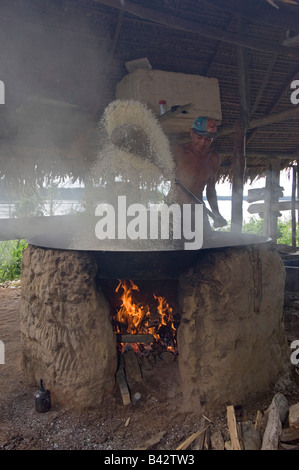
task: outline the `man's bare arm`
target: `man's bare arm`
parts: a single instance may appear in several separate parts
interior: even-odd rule
[[[220,162],[220,158],[217,153],[213,153],[212,157],[213,159],[213,173],[207,181],[206,194],[210,207],[214,215],[219,219],[214,222],[214,227],[221,227],[227,225],[227,221],[222,217],[219,211],[217,196],[216,189],[216,183],[217,173],[219,168]]]

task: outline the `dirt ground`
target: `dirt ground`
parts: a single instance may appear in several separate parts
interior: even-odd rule
[[[191,413],[187,413],[180,409],[175,388],[165,391],[166,374],[169,367],[162,365],[150,379],[151,387],[147,389],[140,388],[141,398],[133,401],[130,405],[124,406],[118,393],[108,402],[106,411],[93,409],[82,411],[67,410],[54,403],[49,412],[43,414],[35,412],[34,395],[39,386],[30,386],[24,382],[21,369],[21,349],[19,315],[20,299],[21,295],[20,288],[0,288],[0,339],[5,345],[5,364],[0,365],[0,450],[136,450],[148,444],[151,449],[162,450],[175,450],[189,436],[198,430],[203,416]],[[299,338],[299,310],[288,307],[285,311],[285,324],[289,342]],[[242,418],[254,422],[257,410],[266,411],[275,393],[274,391],[242,409]],[[225,413],[221,416],[206,416],[209,420],[211,435],[220,430],[225,441],[229,439]],[[295,385],[283,391],[290,405],[299,402],[299,386]],[[155,439],[149,444],[150,439]]]

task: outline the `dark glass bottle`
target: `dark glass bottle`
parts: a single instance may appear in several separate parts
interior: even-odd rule
[[[44,413],[50,410],[51,406],[50,390],[45,390],[45,389],[43,385],[43,381],[41,379],[40,381],[40,390],[38,390],[35,394],[35,407],[36,411],[40,413]]]

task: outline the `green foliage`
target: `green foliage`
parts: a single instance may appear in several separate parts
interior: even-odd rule
[[[242,231],[245,233],[247,233],[257,235],[262,235],[263,231],[263,219],[258,219],[254,217],[251,217],[249,221],[243,225]]]
[[[291,220],[284,220],[278,219],[277,234],[277,243],[280,244],[292,245],[292,224]],[[244,224],[242,230],[244,233],[248,233],[258,235],[263,235],[263,219],[257,219],[252,217],[248,223]],[[297,227],[297,234],[298,232],[298,225]]]
[[[12,280],[20,278],[21,274],[21,263],[24,249],[27,247],[27,242],[24,240],[12,240],[8,241],[0,241],[0,282],[3,282],[7,280]]]
[[[281,244],[292,245],[292,224],[291,220],[285,221],[281,221],[279,218],[278,223],[278,238],[277,243]],[[296,233],[298,234],[298,225],[296,225]],[[297,238],[298,235],[296,235],[296,240]]]

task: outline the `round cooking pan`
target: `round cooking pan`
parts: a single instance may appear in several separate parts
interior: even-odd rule
[[[185,245],[183,240],[142,240],[120,239],[112,240],[108,239],[100,240],[95,236],[95,226],[99,219],[93,216],[81,215],[60,216],[32,218],[0,219],[0,240],[26,239],[30,244],[41,247],[54,249],[84,251],[91,251],[97,259],[98,265],[98,278],[151,279],[176,278],[200,259],[207,250],[220,250],[230,247],[239,247],[264,243],[270,243],[271,239],[260,236],[245,234],[232,234],[228,232],[212,232],[204,237],[201,249],[184,249]]]
[[[135,280],[166,279],[176,279],[185,271],[200,260],[207,252],[219,251],[233,247],[237,249],[246,246],[252,246],[272,243],[271,239],[257,235],[241,234],[238,236],[233,236],[229,233],[223,232],[213,232],[212,236],[208,239],[204,241],[202,248],[197,250],[176,250],[154,251],[100,251],[94,252],[98,262],[98,270],[97,277],[104,279],[131,279]]]

